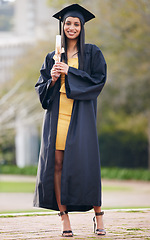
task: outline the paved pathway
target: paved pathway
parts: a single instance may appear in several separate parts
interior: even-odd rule
[[[138,211],[117,211],[105,210],[104,220],[105,226],[107,232],[106,236],[100,237],[96,236],[93,232],[93,223],[92,225],[93,212],[81,213],[71,213],[70,217],[74,234],[73,239],[108,239],[112,240],[113,239],[132,239],[136,240],[143,239],[147,240],[150,239],[150,210]],[[61,223],[60,218],[56,215],[47,215],[43,216],[30,216],[14,217],[0,218],[0,240],[23,240],[32,239],[36,240],[41,239],[45,240],[56,239],[68,239],[61,237]]]
[[[126,207],[130,208],[141,207],[141,208],[146,207],[150,207],[150,182],[140,181],[128,181],[108,180],[104,180],[103,178],[102,182],[103,190],[102,200],[103,204],[103,208],[126,208]],[[33,193],[0,193],[0,213],[2,212],[19,211],[26,211],[33,210],[33,204],[32,206],[33,198]],[[18,176],[0,175],[0,180],[3,181],[19,181],[21,182],[26,181],[31,182],[35,182],[35,177]],[[36,207],[34,211],[37,211]]]
[[[67,239],[61,237],[61,222],[59,217],[53,212],[38,216],[20,216],[12,217],[0,215],[0,240],[21,240],[32,239],[36,240],[41,239],[45,240],[52,239]],[[104,221],[107,232],[107,235],[102,237],[105,239],[141,239],[150,240],[150,208],[148,209],[140,210],[134,211],[136,210],[125,211],[105,210]],[[150,207],[150,182],[131,181],[102,180],[103,186],[103,208],[122,208],[129,207],[127,208],[140,207]],[[70,217],[74,234],[74,239],[102,239],[93,233],[93,225],[92,220],[94,213],[90,211],[86,213],[71,213]],[[32,204],[33,194],[0,193],[0,212],[5,212],[22,210],[26,211],[33,210]],[[35,182],[35,177],[30,178],[22,176],[7,176],[1,175],[0,180],[7,181],[22,181]]]

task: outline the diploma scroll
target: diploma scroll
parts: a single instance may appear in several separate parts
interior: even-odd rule
[[[60,62],[61,60],[61,54],[64,53],[64,48],[61,47],[61,35],[56,35],[55,51],[55,54],[53,58],[55,60],[55,64],[56,62]]]

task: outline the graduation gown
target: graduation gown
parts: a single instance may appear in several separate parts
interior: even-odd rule
[[[68,74],[65,78],[66,93],[68,98],[74,99],[72,113],[65,146],[64,157],[61,180],[61,201],[62,205],[67,205],[67,211],[86,211],[91,209],[95,206],[101,206],[101,186],[100,163],[100,159],[98,139],[96,126],[97,98],[104,86],[106,79],[106,63],[102,53],[96,45],[89,44],[85,44],[84,59],[84,70],[77,69],[69,66]],[[34,196],[34,206],[55,210],[59,210],[56,200],[54,189],[54,173],[55,151],[55,146],[57,130],[57,125],[59,109],[60,85],[60,77],[56,82],[54,86],[50,88],[51,80],[50,72],[54,62],[53,57],[56,52],[51,52],[46,56],[45,61],[40,72],[41,74],[38,81],[35,86],[38,95],[43,108],[46,109],[44,117],[40,152],[35,193]],[[79,67],[80,69],[80,57],[79,59]]]

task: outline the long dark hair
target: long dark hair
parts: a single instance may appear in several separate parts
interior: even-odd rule
[[[81,25],[81,29],[80,34],[78,38],[77,46],[79,59],[79,67],[82,71],[83,70],[84,56],[84,51],[85,39],[85,35],[84,26],[81,20],[80,21]],[[62,55],[62,62],[63,60],[66,64],[68,62],[67,55],[67,38],[64,32],[64,26],[66,18],[63,23],[63,28],[61,36],[62,36],[62,48],[63,46],[65,51]]]

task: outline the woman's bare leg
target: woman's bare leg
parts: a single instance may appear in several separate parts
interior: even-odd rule
[[[61,189],[61,176],[63,163],[64,151],[56,150],[55,153],[55,166],[54,179],[55,193],[57,202],[60,212],[64,211],[66,210],[66,206],[65,205],[61,205],[61,199],[60,195]]]
[[[97,226],[97,229],[104,229],[103,219],[103,215],[97,216],[95,214]],[[99,206],[93,206],[95,213],[97,213],[101,212],[101,207]],[[101,233],[103,234],[103,232],[98,232]]]
[[[55,153],[55,164],[54,181],[55,193],[57,202],[60,212],[66,211],[66,206],[61,204],[61,177],[63,162],[64,155],[64,151],[58,150],[56,150]],[[71,230],[71,227],[69,218],[68,214],[66,214],[61,216],[63,228],[63,232],[65,230]],[[72,235],[71,232],[69,235]],[[68,235],[68,233],[66,234]]]

